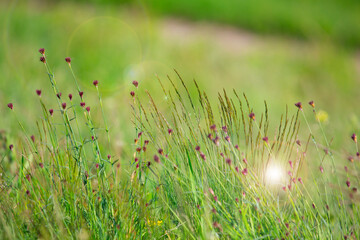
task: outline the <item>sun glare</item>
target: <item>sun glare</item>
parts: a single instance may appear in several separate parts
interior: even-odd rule
[[[284,174],[282,169],[280,166],[273,164],[272,164],[268,166],[266,170],[265,175],[266,184],[269,184],[274,185],[282,183],[284,178]]]

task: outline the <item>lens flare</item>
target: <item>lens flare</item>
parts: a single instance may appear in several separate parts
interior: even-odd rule
[[[284,172],[282,168],[278,165],[274,164],[270,164],[265,171],[265,183],[271,185],[275,185],[280,184],[284,182]]]

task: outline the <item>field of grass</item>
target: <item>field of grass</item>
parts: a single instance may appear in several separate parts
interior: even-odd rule
[[[307,42],[274,36],[260,36],[219,25],[187,22],[183,20],[157,18],[140,9],[115,7],[111,5],[95,6],[69,2],[30,4],[26,1],[2,3],[0,15],[3,46],[0,50],[0,102],[1,150],[0,237],[6,239],[60,238],[97,239],[215,239],[219,238],[270,239],[320,239],[359,238],[359,212],[357,139],[351,136],[359,131],[359,110],[356,104],[359,100],[359,57],[355,50],[319,40]],[[40,61],[37,49],[45,47],[46,65]],[[89,111],[80,106],[81,101],[90,107]],[[71,56],[71,69],[65,59]],[[307,103],[314,99],[315,109]],[[302,101],[302,109],[293,105]],[[83,99],[79,97],[78,91],[84,91]],[[41,97],[37,96],[36,89],[41,89]],[[6,105],[11,102],[13,111]]]

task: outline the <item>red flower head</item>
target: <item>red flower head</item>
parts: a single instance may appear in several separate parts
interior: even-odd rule
[[[42,94],[41,90],[36,90],[36,94],[39,96],[41,96],[41,92]]]
[[[87,112],[90,112],[90,107],[88,107],[90,106],[86,107]]]
[[[94,80],[93,83],[93,84],[96,88],[99,82],[98,81],[98,80]]]
[[[30,138],[31,138],[32,142],[35,142],[35,138],[33,134]]]
[[[44,63],[46,63],[46,60],[44,56],[42,56],[41,58],[40,56],[40,61]]]
[[[295,104],[296,108],[297,106],[301,111],[302,109],[302,103],[300,102],[296,103]]]
[[[44,55],[45,53],[45,49],[43,48],[41,48],[38,50],[40,54]]]
[[[168,134],[171,135],[173,131],[172,129],[168,129]]]
[[[135,96],[135,92],[133,91],[131,91],[130,94],[133,98]]]
[[[255,115],[252,111],[249,115],[249,117],[253,120],[255,120]]]
[[[261,139],[263,140],[263,141],[267,143],[270,143],[268,141],[268,137],[265,137]]]
[[[309,104],[311,107],[315,108],[315,104],[314,101],[310,101]]]
[[[163,155],[163,149],[159,148],[161,149],[158,149],[158,153],[161,155]]]
[[[156,155],[154,155],[154,161],[158,163],[160,162],[160,160],[158,156]]]
[[[13,105],[14,104],[11,103],[7,104],[8,108],[11,108],[9,109],[13,110]]]
[[[138,83],[135,79],[132,83],[135,87],[138,87]]]
[[[351,137],[354,142],[356,143],[357,141],[357,137],[355,133],[353,133]]]
[[[70,101],[71,101],[73,96],[71,95],[73,94],[69,94],[68,96]]]
[[[56,96],[58,97],[59,100],[61,98],[62,94],[60,91],[59,94],[58,92]]]
[[[347,187],[350,187],[351,184],[349,180],[347,180],[346,183]]]
[[[111,158],[111,155],[107,155],[108,160],[112,159]]]
[[[52,117],[54,110],[53,109],[49,109],[49,112]]]
[[[227,157],[226,162],[230,167],[231,163],[231,160],[232,159],[228,158]]]
[[[214,124],[210,126],[210,128],[211,130],[216,131],[216,125]]]
[[[86,103],[85,105],[85,102],[81,102],[80,105],[81,107],[85,107]]]
[[[62,103],[62,107],[65,111],[66,107],[66,103]]]
[[[196,151],[200,151],[200,146],[196,146],[195,149]]]
[[[81,91],[79,93],[80,98],[82,98],[84,93],[85,92]]]
[[[14,145],[12,144],[10,144],[9,147],[10,150],[13,150]]]
[[[242,171],[242,173],[245,177],[248,173],[248,172],[247,168],[244,168]]]
[[[70,57],[66,57],[65,60],[69,65],[71,62],[71,58]]]

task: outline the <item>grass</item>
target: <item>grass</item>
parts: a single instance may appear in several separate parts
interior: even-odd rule
[[[92,84],[98,94],[83,93],[72,96],[59,95],[61,89],[58,85],[46,51],[39,50],[52,92],[35,91],[43,114],[33,126],[39,132],[31,136],[18,117],[22,113],[18,105],[8,104],[9,118],[18,123],[23,136],[6,151],[2,155],[0,235],[5,239],[61,238],[98,239],[136,239],[140,238],[213,239],[243,238],[248,239],[303,239],[359,238],[358,172],[359,161],[355,154],[358,150],[356,134],[352,135],[348,145],[353,157],[343,168],[345,159],[333,148],[320,120],[314,120],[317,114],[316,105],[296,103],[280,118],[277,127],[270,125],[267,103],[263,113],[255,111],[245,94],[240,94],[236,91],[219,93],[216,106],[211,103],[207,94],[193,81],[197,94],[191,94],[188,86],[176,71],[177,80],[168,78],[169,89],[160,78],[157,83],[162,92],[155,97],[133,80],[132,92],[128,96],[131,103],[132,116],[128,116],[127,127],[133,126],[134,142],[128,144],[131,154],[115,154],[113,145],[108,136],[107,121],[102,102],[102,83],[96,80]],[[97,120],[93,118],[94,113],[93,106],[89,104],[91,98],[97,98],[102,118]],[[77,93],[83,91],[77,80],[77,73],[73,70],[73,63],[68,63]],[[51,94],[53,101],[43,100],[43,94]],[[320,133],[314,128],[313,124],[318,125]],[[51,112],[48,105],[55,106]],[[164,99],[165,103],[157,104]]]

